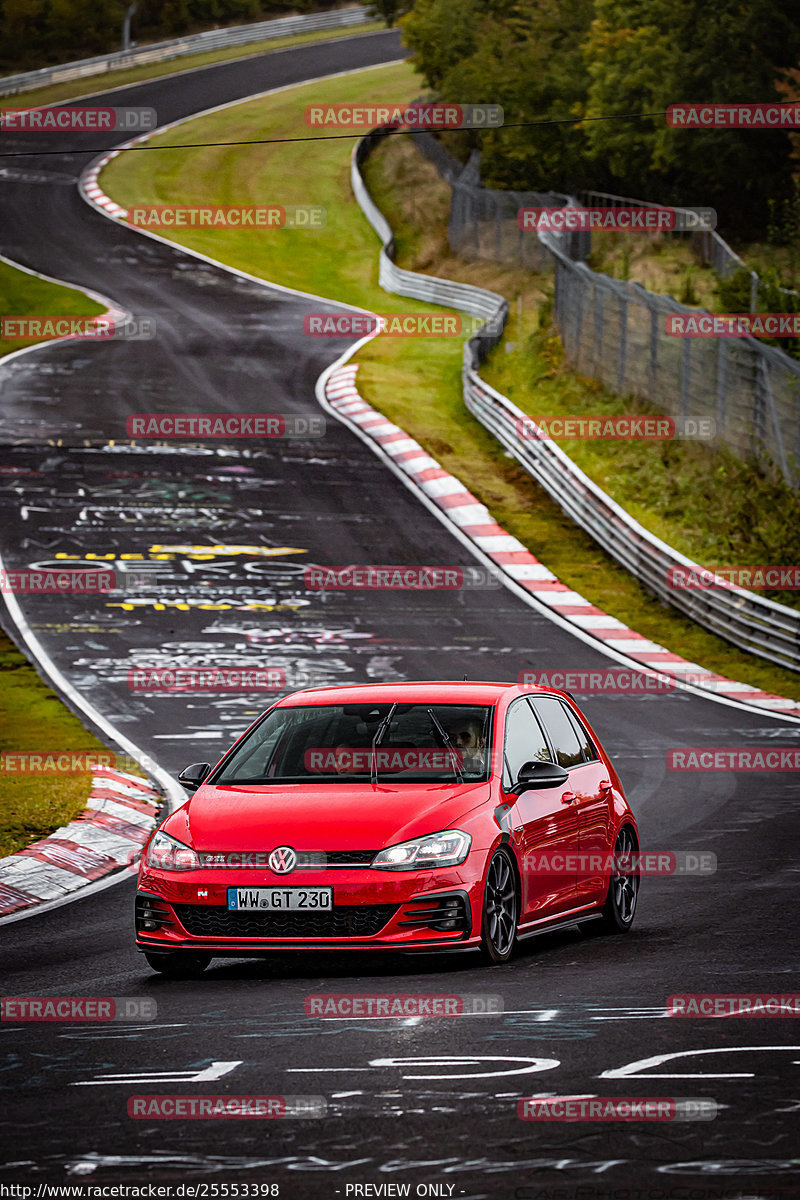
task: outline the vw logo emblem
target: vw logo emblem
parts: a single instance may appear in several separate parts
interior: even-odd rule
[[[297,863],[297,853],[290,847],[284,845],[273,850],[270,854],[268,860],[268,864],[271,870],[278,874],[287,874],[294,870]]]

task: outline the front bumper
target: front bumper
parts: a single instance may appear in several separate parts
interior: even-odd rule
[[[236,956],[288,950],[466,950],[480,944],[482,882],[468,868],[469,859],[461,867],[437,872],[386,873],[362,868],[334,872],[296,872],[290,877],[254,877],[254,871],[217,872],[199,871],[179,875],[142,869],[136,897],[136,945],[150,952],[181,950]],[[227,910],[227,888],[258,886],[306,887],[329,886],[334,888],[333,909],[326,912],[234,912]]]

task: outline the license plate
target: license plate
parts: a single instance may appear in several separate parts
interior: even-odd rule
[[[228,909],[232,911],[310,911],[331,910],[333,906],[333,888],[271,888],[228,888]]]

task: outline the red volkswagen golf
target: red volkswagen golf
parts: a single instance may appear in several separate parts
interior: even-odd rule
[[[193,794],[150,838],[141,862],[136,899],[136,941],[152,968],[171,976],[202,972],[213,956],[240,957],[290,950],[480,951],[489,963],[507,962],[520,939],[584,921],[609,932],[627,932],[634,918],[639,882],[637,825],[611,761],[570,696],[548,689],[524,689],[504,683],[419,682],[320,688],[289,694],[256,720],[213,769],[206,763],[187,767],[178,778]]]

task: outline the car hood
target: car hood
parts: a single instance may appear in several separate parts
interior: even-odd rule
[[[162,830],[199,851],[258,851],[286,844],[297,850],[376,850],[401,841],[454,827],[466,813],[486,802],[490,793],[489,783],[390,786],[338,784],[311,786],[203,785],[190,800],[163,823]]]

